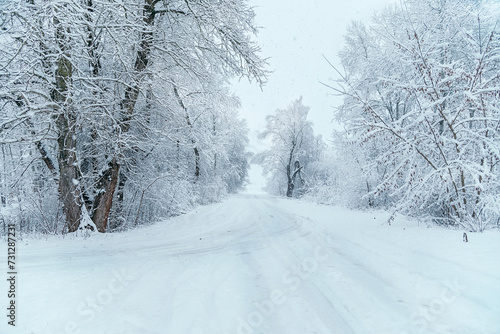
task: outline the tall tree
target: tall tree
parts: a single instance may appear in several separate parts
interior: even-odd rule
[[[303,105],[302,101],[302,97],[296,100],[286,109],[277,109],[274,115],[270,115],[266,117],[267,124],[265,130],[258,136],[262,139],[271,139],[271,148],[267,151],[256,155],[255,160],[263,165],[265,174],[272,174],[272,180],[278,181],[277,187],[280,188],[280,180],[286,180],[286,197],[292,197],[298,180],[304,184],[303,173],[308,164],[314,161],[318,158],[318,154],[312,149],[315,145],[316,139],[314,135],[312,123],[306,119],[310,108]],[[282,193],[280,189],[275,189],[278,193]]]

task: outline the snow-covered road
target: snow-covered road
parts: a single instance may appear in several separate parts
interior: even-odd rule
[[[390,227],[387,223],[388,214],[383,212],[365,213],[278,198],[251,190],[245,193],[233,196],[221,203],[200,208],[188,214],[122,234],[99,235],[86,239],[71,237],[19,242],[18,320],[15,330],[6,325],[5,315],[0,327],[0,333],[54,334],[67,333],[173,334],[196,333],[204,334],[247,333],[286,334],[329,333],[500,333],[500,232],[469,235],[469,243],[462,243],[461,232],[420,226],[398,218]],[[5,262],[6,245],[3,241],[0,261]],[[3,295],[7,288],[4,281],[0,287]]]

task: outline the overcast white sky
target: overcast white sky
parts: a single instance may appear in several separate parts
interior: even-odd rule
[[[247,80],[242,80],[233,86],[234,93],[242,99],[242,116],[247,119],[251,132],[252,146],[256,146],[255,133],[265,128],[265,116],[273,113],[277,109],[286,108],[293,100],[303,96],[303,103],[311,108],[309,118],[314,124],[315,132],[322,134],[325,139],[330,138],[332,128],[333,106],[341,104],[341,99],[331,96],[331,91],[320,83],[335,77],[335,73],[324,59],[323,54],[334,64],[338,65],[340,61],[337,55],[342,47],[346,28],[352,20],[368,21],[374,12],[382,9],[395,0],[250,0],[250,5],[255,7],[256,17],[256,25],[262,28],[257,38],[262,48],[262,57],[269,57],[269,70],[273,71],[263,91],[255,84],[248,84]]]

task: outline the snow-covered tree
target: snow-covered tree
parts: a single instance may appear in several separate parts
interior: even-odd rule
[[[288,108],[276,110],[275,114],[266,117],[267,124],[266,130],[259,134],[260,139],[270,139],[271,145],[270,149],[255,156],[255,161],[262,164],[265,174],[271,174],[271,178],[268,183],[267,189],[274,193],[291,197],[294,195],[294,189],[301,195],[305,190],[305,184],[307,176],[307,166],[318,159],[322,146],[321,137],[314,137],[313,124],[307,118],[310,108],[302,104],[302,96],[291,104]]]
[[[187,144],[195,154],[195,176],[202,174],[196,167],[202,160],[201,143],[197,143],[198,130],[188,118],[206,112],[207,106],[193,110],[181,107],[182,94],[198,92],[206,97],[197,103],[217,104],[219,91],[230,76],[246,76],[262,84],[265,79],[265,63],[258,55],[259,49],[250,37],[256,32],[253,22],[254,13],[245,0],[199,1],[130,0],[115,2],[51,0],[47,1],[32,0],[28,1],[7,1],[0,12],[0,97],[2,102],[0,142],[17,152],[28,151],[33,161],[20,161],[20,170],[36,163],[37,172],[44,179],[51,178],[58,195],[56,207],[62,208],[66,231],[76,231],[87,211],[100,232],[108,231],[108,222],[117,227],[117,219],[124,216],[124,203],[131,200],[144,211],[143,199],[138,195],[152,184],[162,184],[159,180],[186,181],[182,162],[173,160],[159,161],[167,153],[180,152]],[[175,175],[160,168],[154,173],[147,173],[142,169],[161,165],[180,168]],[[149,176],[139,185],[137,175]],[[185,121],[175,123],[180,116]],[[215,90],[209,87],[215,81]],[[45,165],[42,171],[39,161]]]
[[[380,181],[383,174],[375,165],[373,170],[366,164],[366,159],[370,157],[370,152],[376,152],[376,150],[371,151],[369,147],[362,147],[368,150],[361,149],[355,139],[344,132],[334,132],[332,138],[332,145],[325,148],[323,153],[320,157],[309,169],[313,169],[313,177],[307,193],[307,198],[317,202],[325,204],[340,205],[351,208],[359,209],[360,208],[380,206],[387,206],[388,202],[388,197],[383,195],[376,197],[371,193],[373,189]]]
[[[498,18],[499,6],[495,3],[454,0],[432,0],[418,1],[408,0],[379,14],[369,26],[359,23],[352,23],[346,37],[346,45],[340,55],[344,71],[338,71],[340,87],[335,89],[344,96],[344,103],[337,114],[345,122],[350,136],[355,138],[371,172],[379,175],[372,180],[381,180],[368,191],[372,195],[389,194],[394,201],[397,209],[415,215],[429,215],[439,221],[459,225],[472,230],[481,230],[498,219],[500,212],[500,140],[500,116],[498,101],[500,94],[499,56],[500,46]]]

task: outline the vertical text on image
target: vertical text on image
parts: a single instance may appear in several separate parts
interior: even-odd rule
[[[16,324],[16,292],[17,273],[16,266],[16,230],[14,224],[8,224],[7,255],[7,272],[8,290],[7,295],[8,299],[7,316],[7,321],[8,325],[15,326]]]

